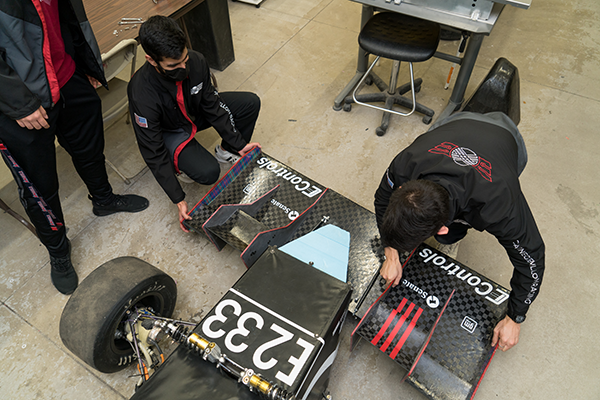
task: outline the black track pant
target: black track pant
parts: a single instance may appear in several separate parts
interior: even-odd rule
[[[19,188],[20,199],[31,221],[36,228],[40,240],[46,247],[51,255],[58,257],[66,256],[68,249],[64,219],[58,192],[59,185],[56,165],[55,136],[60,144],[70,155],[77,171],[94,199],[101,203],[110,199],[112,192],[106,172],[104,154],[104,141],[101,102],[95,90],[83,74],[78,72],[61,88],[61,98],[53,108],[46,110],[50,129],[34,130],[22,128],[13,120],[0,113],[0,140],[5,146],[62,225],[57,230],[53,230],[46,216],[39,207],[38,202],[27,188],[21,176],[13,174]]]
[[[207,185],[215,183],[219,179],[220,168],[218,163],[212,154],[199,144],[196,140],[191,140],[184,148],[179,155],[178,164],[180,170],[186,173],[190,178],[199,183]],[[245,92],[223,92],[219,94],[233,115],[236,127],[246,142],[250,142],[259,113],[260,109],[260,98],[253,93]],[[235,154],[238,153],[224,141],[221,144],[223,149]],[[197,126],[198,132],[211,127],[210,123],[206,122]]]

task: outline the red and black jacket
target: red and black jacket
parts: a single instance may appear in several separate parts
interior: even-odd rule
[[[142,156],[160,185],[175,204],[185,199],[185,194],[175,175],[179,171],[178,164],[179,153],[188,142],[192,140],[197,130],[197,126],[203,126],[207,122],[214,127],[221,137],[236,150],[240,150],[247,144],[237,130],[232,114],[212,84],[210,77],[210,69],[203,55],[190,49],[188,62],[189,74],[185,80],[176,82],[160,74],[148,61],[136,72],[128,86],[129,106],[134,129]]]
[[[450,196],[450,221],[466,223],[477,230],[491,232],[505,249],[515,269],[510,283],[512,290],[509,301],[509,315],[524,315],[539,292],[545,266],[545,246],[527,202],[520,188],[517,165],[517,144],[510,132],[496,125],[480,121],[464,119],[450,122],[417,137],[414,142],[395,157],[385,174],[375,195],[375,207],[378,226],[380,226],[392,192],[406,181],[420,179],[433,181],[446,189]]]
[[[60,97],[58,84],[50,56],[46,34],[47,30],[38,0],[0,0],[0,112],[15,120],[23,118],[31,114],[41,106],[48,108],[53,107]],[[95,78],[105,86],[106,82],[100,53],[97,43],[88,20],[81,0],[59,0],[59,10],[61,29],[66,52],[73,58],[78,69],[84,73]]]

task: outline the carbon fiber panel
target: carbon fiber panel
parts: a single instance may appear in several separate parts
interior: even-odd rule
[[[299,399],[321,400],[329,382],[331,362],[335,357],[350,296],[349,286],[275,248],[271,248],[240,278],[192,331],[217,344],[224,354],[231,360],[242,367],[251,369],[268,381],[276,384]],[[131,399],[149,400],[170,399],[253,400],[267,397],[249,391],[241,382],[232,378],[185,345],[180,345],[165,362],[135,394]]]
[[[437,269],[432,267],[418,268],[414,258],[411,258],[405,267],[402,279],[398,286],[389,288],[381,298],[374,304],[362,320],[355,333],[366,339],[392,358],[406,370],[410,370],[421,350],[435,326],[437,320],[453,292],[453,288],[446,283],[445,276],[439,274]]]
[[[509,291],[467,267],[422,243],[406,261],[408,255],[402,255],[406,262],[401,283],[396,287],[385,290],[381,281],[374,285],[367,299],[378,298],[368,311],[355,332],[378,347],[408,371],[413,369],[407,379],[431,399],[444,400],[472,399],[494,352],[490,344],[495,324],[504,317]],[[407,309],[404,303],[412,303],[424,310],[397,355],[390,350],[400,342],[402,333],[409,330],[405,321],[399,331],[393,332],[393,327],[398,325],[399,315]],[[452,290],[455,290],[437,324],[429,342],[425,340],[433,325],[431,315],[439,315],[439,306]],[[416,358],[419,344],[426,346],[423,356]],[[407,320],[413,316],[414,312],[407,315]],[[384,346],[387,339],[391,344]]]
[[[211,201],[201,200],[191,212],[192,220],[185,223],[187,227],[197,232],[203,232],[202,226],[221,205],[230,204],[249,204],[255,201],[278,185],[281,185],[269,204],[260,210],[255,219],[263,224],[267,230],[281,227],[288,224],[310,207],[326,188],[264,153],[257,152],[242,159],[247,165],[234,174],[225,177],[226,183],[219,182],[207,196]],[[377,275],[383,257],[383,253],[374,214],[343,196],[329,189],[300,226],[292,240],[306,234],[314,229],[324,217],[328,217],[330,222],[349,232],[351,237],[348,273],[348,282],[353,289],[353,296],[348,310],[355,314]],[[228,222],[228,226],[220,230],[227,238],[228,243],[242,252],[245,248],[243,241],[234,239],[227,233],[233,229]]]
[[[269,156],[256,150],[242,159],[191,212],[192,219],[186,226],[198,232],[202,232],[202,226],[221,204],[250,204],[280,184],[279,189],[272,198],[254,217],[257,223],[246,223],[247,227],[265,226],[266,231],[286,226],[311,206],[321,194],[321,199],[312,208],[293,235],[292,240],[310,232],[325,221],[336,225],[350,233],[350,246],[348,280],[353,289],[352,299],[348,307],[350,312],[363,319],[357,328],[357,333],[376,345],[408,371],[407,379],[431,399],[440,400],[471,399],[494,353],[489,343],[496,323],[505,315],[509,291],[424,244],[418,247],[413,254],[401,254],[401,262],[406,263],[402,283],[382,296],[386,289],[385,281],[379,277],[378,271],[384,257],[374,214],[337,193],[322,186]],[[228,242],[241,251],[245,250],[251,231],[243,235],[234,234],[236,229],[245,229],[233,219],[225,225],[210,229],[228,238]]]

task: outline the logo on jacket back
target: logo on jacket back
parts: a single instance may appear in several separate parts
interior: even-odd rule
[[[492,166],[490,162],[480,157],[472,150],[468,148],[459,146],[449,142],[444,142],[429,150],[430,153],[444,155],[452,158],[455,163],[460,166],[470,166],[476,169],[482,177],[492,183]]]

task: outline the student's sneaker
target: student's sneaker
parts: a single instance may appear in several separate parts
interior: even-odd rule
[[[180,181],[187,184],[196,182],[188,176],[182,171],[180,171],[180,173],[176,175],[179,180]]]
[[[51,271],[51,279],[53,284],[58,291],[63,294],[68,295],[72,294],[78,286],[78,277],[71,262],[70,251],[71,253],[71,246],[69,241],[69,253],[63,257],[54,257],[50,255]]]
[[[101,204],[97,202],[90,196],[88,196],[93,204],[93,213],[98,216],[105,216],[119,212],[129,212],[133,213],[142,211],[149,207],[149,202],[146,198],[136,195],[131,194],[129,195],[119,195],[113,194],[112,200],[107,204]]]
[[[215,157],[219,163],[230,163],[232,164],[236,162],[242,157],[238,156],[240,155],[234,154],[225,150],[219,145],[218,144],[215,148]]]

